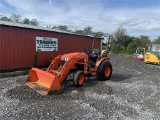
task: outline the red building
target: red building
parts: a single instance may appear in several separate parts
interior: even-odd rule
[[[53,58],[60,54],[63,54],[73,52],[83,51],[87,49],[91,50],[92,48],[93,36],[86,36],[78,35],[71,33],[53,29],[36,26],[32,26],[23,24],[12,23],[8,22],[0,21],[0,71],[2,70],[6,70],[24,68],[32,67],[34,62],[34,56],[36,52],[37,54],[37,66],[43,66],[48,65],[49,59],[49,58]],[[101,48],[101,40],[102,39],[98,38],[95,41],[95,48]]]

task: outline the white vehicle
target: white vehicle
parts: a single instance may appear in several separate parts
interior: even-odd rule
[[[139,60],[144,61],[145,49],[146,48],[137,48],[136,50],[136,54],[135,52],[134,55],[135,59]]]

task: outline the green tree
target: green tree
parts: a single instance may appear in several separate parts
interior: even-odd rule
[[[153,43],[158,44],[160,44],[160,36],[158,36],[158,38],[153,41]]]
[[[147,50],[147,45],[152,41],[150,41],[148,36],[141,35],[140,37],[133,37],[133,38],[132,42],[128,45],[127,50],[126,52],[131,54],[135,53],[136,49],[139,48],[146,48]]]
[[[11,13],[10,20],[11,22],[20,23],[21,23],[21,16],[20,15],[12,14]]]
[[[74,33],[77,34],[84,35],[85,34],[83,30],[78,30]]]
[[[50,27],[53,29],[58,29],[57,26],[52,26],[54,27]]]
[[[85,35],[90,35],[94,32],[92,32],[92,27],[88,26],[84,28],[84,31]]]
[[[38,26],[39,24],[37,20],[35,19],[33,19],[30,21],[30,25]]]
[[[114,40],[120,43],[121,44],[123,44],[124,40],[124,38],[127,34],[126,29],[125,31],[125,27],[124,29],[122,26],[118,27],[117,29],[113,34]]]
[[[38,22],[36,19],[28,20],[30,19],[26,18],[21,21],[21,16],[20,15],[12,14],[11,15],[9,18],[3,15],[0,15],[0,20],[5,21],[9,21],[17,23],[27,24],[32,25],[38,26],[39,23]]]
[[[151,43],[151,42],[149,38],[149,36],[147,36],[141,35],[138,39],[139,46],[137,47],[142,47],[146,48],[149,43]]]
[[[115,44],[117,43],[111,45],[111,51],[114,53],[121,53],[123,50],[123,46],[122,46],[119,44]]]
[[[7,17],[3,15],[1,15],[0,18],[1,21],[9,21],[11,20]]]
[[[57,29],[65,31],[68,31],[68,27],[64,25],[61,25],[57,27]]]
[[[122,25],[121,27],[118,27],[116,31],[110,36],[111,38],[111,48],[112,52],[116,53],[120,53],[125,52],[129,43],[132,42],[132,39],[128,36],[126,31],[124,27],[123,29]]]
[[[137,39],[139,38],[133,38],[133,40],[127,47],[127,53],[131,54],[135,53],[135,52],[138,47],[138,40]]]
[[[30,20],[27,18],[26,18],[21,22],[24,24],[28,24],[29,25],[30,24]]]

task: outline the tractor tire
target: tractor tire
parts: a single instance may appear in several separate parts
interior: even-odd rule
[[[83,72],[78,70],[79,71],[76,71],[74,76],[73,83],[75,86],[79,87],[83,85],[85,78],[85,76]]]
[[[108,80],[111,78],[112,72],[112,65],[110,61],[106,61],[106,60],[102,62],[98,68],[97,72],[97,76],[99,80],[103,81]]]

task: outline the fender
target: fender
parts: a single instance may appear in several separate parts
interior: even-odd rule
[[[102,58],[96,62],[96,67],[97,69],[104,60],[109,60],[109,58],[107,57],[103,57],[105,58]]]

